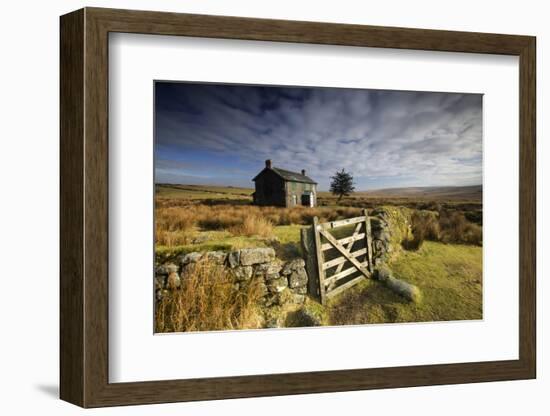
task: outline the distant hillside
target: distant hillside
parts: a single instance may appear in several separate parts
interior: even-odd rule
[[[482,200],[482,185],[476,185],[472,186],[460,186],[454,187],[450,186],[446,187],[414,187],[392,188],[382,189],[363,192],[367,196],[375,197],[408,198],[435,199],[456,200]]]
[[[157,197],[165,198],[186,199],[220,199],[251,200],[251,194],[255,191],[250,188],[241,188],[229,186],[197,185],[175,184],[155,184],[155,192]]]

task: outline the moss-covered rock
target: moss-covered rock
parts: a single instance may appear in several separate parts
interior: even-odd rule
[[[391,276],[384,281],[385,285],[391,290],[397,294],[412,302],[417,303],[421,302],[421,294],[420,290],[417,286]]]
[[[374,250],[374,260],[376,265],[382,264],[390,260],[400,252],[402,241],[408,240],[412,236],[411,227],[411,222],[412,210],[405,207],[383,206],[375,209],[370,213],[371,219],[371,226]]]

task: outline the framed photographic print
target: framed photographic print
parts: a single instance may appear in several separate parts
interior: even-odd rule
[[[61,398],[84,407],[92,407],[523,379],[536,377],[535,288],[535,37],[89,8],[61,16]]]

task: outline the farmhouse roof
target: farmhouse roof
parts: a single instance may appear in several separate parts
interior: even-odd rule
[[[299,182],[303,183],[318,184],[314,180],[307,176],[300,173],[294,172],[279,168],[275,167],[269,167],[271,168],[266,167],[265,169],[260,172],[257,176],[253,178],[254,182],[262,172],[266,170],[270,170],[274,172],[284,180],[291,182]]]
[[[288,181],[316,184],[316,182],[314,181],[309,177],[305,175],[275,167],[271,169],[285,180]]]

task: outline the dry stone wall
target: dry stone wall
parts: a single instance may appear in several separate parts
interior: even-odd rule
[[[411,225],[411,210],[403,207],[380,207],[373,210],[370,214],[370,218],[372,234],[373,256],[374,267],[377,267],[387,262],[389,259],[398,254],[401,247],[401,243],[412,236]]]
[[[249,248],[228,252],[221,251],[201,252],[193,252],[178,257],[175,262],[163,264],[157,267],[155,275],[155,284],[157,299],[161,298],[164,290],[178,288],[185,277],[185,271],[191,265],[203,259],[225,267],[229,274],[234,277],[236,291],[239,286],[253,278],[260,278],[264,294],[263,298],[265,306],[277,306],[283,302],[300,304],[304,302],[307,291],[308,276],[306,272],[304,259],[298,258],[285,262],[277,258],[272,248]]]
[[[191,265],[203,259],[216,264],[224,266],[229,274],[234,277],[236,290],[252,278],[260,279],[262,288],[264,305],[268,307],[277,306],[288,303],[302,304],[305,300],[306,295],[310,294],[315,300],[317,296],[315,284],[309,285],[304,259],[296,258],[289,261],[284,261],[276,257],[275,251],[271,248],[249,248],[231,251],[192,252],[179,256],[175,261],[158,266],[155,275],[155,284],[157,299],[160,299],[165,291],[179,287],[186,274],[186,269]],[[383,207],[374,209],[370,214],[374,268],[378,271],[394,256],[398,254],[402,241],[411,236],[410,217],[410,212],[405,208]],[[389,279],[379,279],[384,282]],[[309,267],[316,267],[315,263]]]

